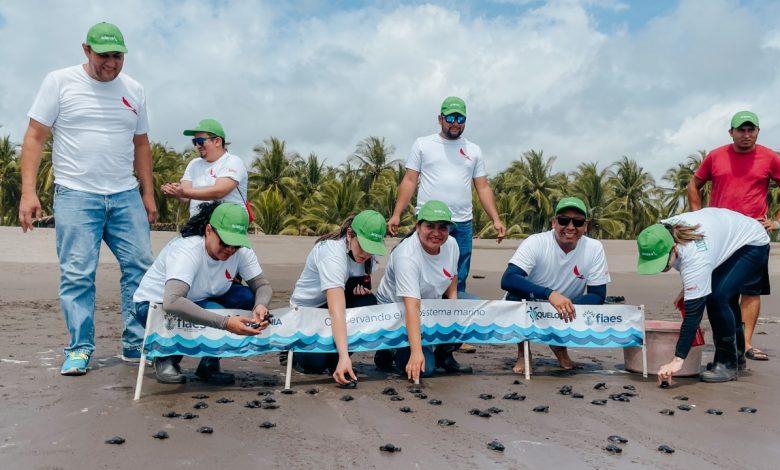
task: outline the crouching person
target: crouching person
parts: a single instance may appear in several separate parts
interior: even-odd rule
[[[576,318],[575,305],[603,305],[606,295],[606,284],[611,281],[602,243],[584,235],[588,228],[587,209],[583,201],[574,197],[565,197],[558,203],[552,222],[552,230],[530,236],[520,245],[510,261],[501,281],[501,288],[507,291],[506,300],[548,301],[566,323]],[[567,348],[558,346],[550,346],[563,369],[571,369],[576,366],[569,356]],[[523,375],[525,361],[523,347],[521,342],[518,346],[517,362],[512,371]]]
[[[172,240],[165,246],[143,278],[134,296],[137,317],[144,325],[150,303],[162,303],[164,310],[188,322],[225,330],[238,335],[257,335],[268,326],[268,307],[272,294],[271,286],[265,277],[247,236],[248,216],[244,207],[236,204],[216,202],[203,203],[198,211],[180,231],[181,236]],[[156,358],[154,364],[156,378],[160,383],[179,384],[187,381],[180,367],[181,355]],[[234,383],[235,376],[221,371],[219,357],[202,357],[195,373],[202,380],[217,384],[228,385]],[[251,310],[252,317],[220,315],[205,309],[226,309]],[[237,275],[246,280],[248,287],[232,281]]]

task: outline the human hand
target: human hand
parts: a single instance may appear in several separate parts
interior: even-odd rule
[[[425,367],[425,359],[423,354],[421,350],[419,351],[412,351],[411,353],[405,369],[408,379],[413,381],[418,382],[422,371]]]
[[[779,229],[780,229],[780,222],[770,218],[762,218],[764,219],[759,219],[759,220],[767,231],[775,231]]]
[[[348,354],[346,354],[342,357],[340,356],[339,360],[335,369],[333,373],[333,377],[336,382],[342,385],[346,385],[352,380],[358,380],[352,368],[351,360]]]
[[[493,221],[493,226],[494,228],[497,232],[497,243],[501,243],[501,242],[505,237],[506,233],[506,229],[504,225],[499,218],[498,220]]]
[[[154,195],[152,194],[147,195],[145,194],[142,199],[143,199],[143,203],[147,214],[147,219],[150,224],[156,220],[157,214],[157,208],[156,204],[154,200]]]
[[[19,205],[19,221],[24,234],[28,230],[33,230],[33,221],[40,218],[42,214],[40,201],[35,193],[22,193]]]
[[[660,386],[663,382],[667,382],[670,386],[672,383],[672,375],[680,371],[684,363],[684,359],[679,358],[675,357],[672,361],[660,367],[657,377],[658,379],[658,383]]]
[[[225,329],[230,332],[235,334],[247,336],[254,336],[260,333],[263,328],[267,327],[267,321],[265,326],[260,326],[257,328],[252,328],[251,326],[254,322],[255,319],[241,316],[230,316],[228,319],[227,325]]]
[[[368,288],[360,284],[358,284],[354,287],[353,291],[353,295],[368,295],[372,293],[371,289]]]
[[[576,318],[576,314],[574,306],[570,299],[554,290],[549,296],[548,301],[561,316],[563,320],[567,323],[574,320]]]
[[[397,236],[399,223],[400,223],[400,216],[393,215],[388,219],[387,224],[387,229],[388,233],[392,236]]]
[[[259,304],[253,308],[252,314],[253,318],[253,322],[259,326],[256,329],[261,331],[268,327],[272,316],[265,305]]]

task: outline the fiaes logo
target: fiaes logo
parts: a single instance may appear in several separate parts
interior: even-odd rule
[[[623,322],[622,316],[616,315],[606,315],[601,313],[597,313],[592,311],[585,311],[583,314],[584,322],[585,320],[586,325],[601,324],[618,324]]]
[[[164,315],[165,321],[165,326],[166,330],[170,331],[175,328],[186,329],[205,329],[207,326],[192,323],[185,321],[178,317],[170,313],[166,312]]]
[[[538,306],[533,306],[528,309],[527,313],[530,317],[533,322],[543,319],[562,319],[561,314],[557,312],[548,312],[540,310]]]
[[[166,312],[164,313],[165,325],[166,330],[171,331],[174,327],[178,319],[179,318],[174,315],[170,313]]]

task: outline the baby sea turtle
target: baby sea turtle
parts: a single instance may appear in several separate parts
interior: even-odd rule
[[[266,397],[261,400],[261,403],[274,403],[277,401],[272,397]]]
[[[487,448],[493,450],[497,451],[502,452],[505,450],[505,446],[499,441],[497,440],[493,440],[487,444]]]
[[[560,387],[558,391],[558,393],[565,396],[573,394],[572,393],[572,386],[570,385],[565,385],[561,387]]]
[[[674,400],[687,401],[689,400],[689,397],[687,396],[682,395],[678,395],[673,397]]]
[[[380,451],[388,452],[392,453],[396,452],[400,452],[402,449],[399,447],[397,447],[391,443],[387,443],[379,447]]]
[[[292,389],[285,389],[281,391],[282,394],[291,395],[296,393],[296,391]]]
[[[523,383],[519,380],[517,379],[513,381],[513,385],[519,385]]]
[[[420,399],[424,399],[428,398],[427,394],[423,393],[418,393],[414,395],[414,396]]]
[[[494,398],[495,398],[492,394],[484,393],[483,393],[479,395],[479,398],[485,400],[490,400]]]
[[[630,385],[624,385],[623,387],[625,390],[636,391],[636,387],[634,385]]]
[[[606,439],[610,442],[616,444],[624,444],[628,443],[628,440],[618,435],[611,435]]]
[[[663,409],[659,411],[659,413],[665,415],[672,416],[675,414],[674,410],[668,409]]]
[[[430,399],[428,403],[432,405],[441,405],[442,403],[442,401],[438,399]]]
[[[182,415],[174,411],[169,411],[165,413],[164,412],[162,416],[168,418],[177,418],[181,416]]]
[[[319,389],[317,388],[311,388],[306,391],[306,393],[312,395],[316,395],[319,393]]]
[[[711,409],[707,409],[706,412],[707,414],[718,415],[722,415],[723,413],[723,411],[713,408],[709,408]]]
[[[392,387],[385,387],[387,388],[383,389],[382,394],[390,396],[394,396],[399,394],[398,393],[396,389]]]
[[[630,402],[630,398],[621,393],[622,394],[613,394],[609,395],[609,398],[614,401],[625,402]]]
[[[671,385],[669,381],[667,380],[662,380],[659,386],[660,388],[665,389],[670,387]]]
[[[607,383],[600,382],[602,383],[597,383],[594,387],[595,390],[604,390],[608,388],[606,384]]]
[[[221,404],[232,403],[235,401],[233,400],[225,397],[219,398],[221,399],[216,400],[216,403]]]
[[[342,401],[344,401],[346,402],[354,400],[354,397],[348,394],[343,396],[339,399]]]
[[[607,401],[608,400],[602,399],[592,400],[591,404],[595,405],[602,406],[606,405]]]
[[[623,449],[618,446],[613,444],[609,444],[603,449],[606,451],[611,454],[618,454],[622,453]]]
[[[263,405],[262,404],[259,400],[250,400],[252,401],[247,401],[244,407],[249,408],[259,408]]]
[[[188,420],[194,419],[199,417],[199,415],[188,412],[185,413],[181,415],[181,419]]]
[[[209,395],[202,394],[198,394],[191,397],[198,400],[201,400],[209,398]]]
[[[350,380],[348,383],[344,384],[340,384],[339,387],[345,389],[356,389],[358,384],[357,380]]]
[[[474,415],[485,418],[489,418],[491,415],[489,412],[480,410],[475,408],[469,411],[469,414]]]
[[[264,391],[260,391],[256,394],[259,396],[271,396],[273,393],[273,391],[267,390],[262,390]]]
[[[503,399],[520,401],[525,400],[526,396],[516,393],[518,392],[512,392],[503,396]]]
[[[682,404],[677,406],[678,409],[684,411],[690,411],[692,410],[692,406],[687,404]]]
[[[758,411],[757,410],[756,408],[748,407],[742,407],[737,411],[747,413],[754,414]]]
[[[583,399],[584,397],[584,395],[580,393],[576,392],[575,392],[570,396],[573,398],[579,399]]]
[[[390,400],[393,401],[403,401],[404,399],[405,398],[399,395],[393,395],[395,396],[391,396]]]
[[[204,402],[201,401],[196,403],[193,406],[194,409],[203,409],[208,408],[208,404]]]
[[[549,411],[549,406],[545,405],[541,405],[533,408],[534,413],[535,412],[544,413],[548,413]]]
[[[106,444],[120,445],[124,443],[126,441],[123,437],[119,436],[115,436],[105,441]]]
[[[658,451],[663,452],[669,454],[671,454],[675,452],[675,449],[665,444],[661,444],[657,449]]]
[[[264,421],[258,426],[261,428],[268,429],[272,428],[276,426],[276,424],[269,421]]]
[[[408,413],[412,412],[412,409],[410,407],[406,406],[399,408],[399,412],[400,411],[404,413]]]
[[[279,409],[279,405],[274,403],[266,402],[261,402],[261,408],[267,410]]]
[[[503,412],[503,410],[499,408],[495,407],[491,407],[486,410],[487,411],[492,414],[497,414]]]
[[[152,437],[156,439],[160,439],[161,440],[169,438],[169,434],[165,431],[159,431],[152,436]]]
[[[415,394],[422,393],[422,389],[420,385],[413,385],[409,387],[408,390],[410,393]]]
[[[451,426],[455,424],[457,422],[447,419],[439,419],[437,422],[438,425],[443,426]]]
[[[208,426],[203,426],[195,430],[199,433],[208,434],[212,434],[213,432],[213,428]]]

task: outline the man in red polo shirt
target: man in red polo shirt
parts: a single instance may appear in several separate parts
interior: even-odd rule
[[[767,196],[770,179],[780,183],[780,156],[774,151],[756,143],[760,129],[758,116],[751,111],[740,111],[732,117],[729,133],[733,140],[732,144],[725,145],[710,152],[705,158],[687,187],[690,208],[694,211],[702,208],[700,190],[708,180],[713,182],[709,206],[729,209],[759,220],[769,232],[780,228],[780,211],[772,218],[767,217],[768,208]],[[768,360],[768,356],[762,351],[752,346],[752,336],[758,319],[760,308],[760,295],[769,295],[768,271],[765,271],[763,278],[759,284],[744,287],[742,291],[741,308],[744,323],[745,357],[756,360]]]

